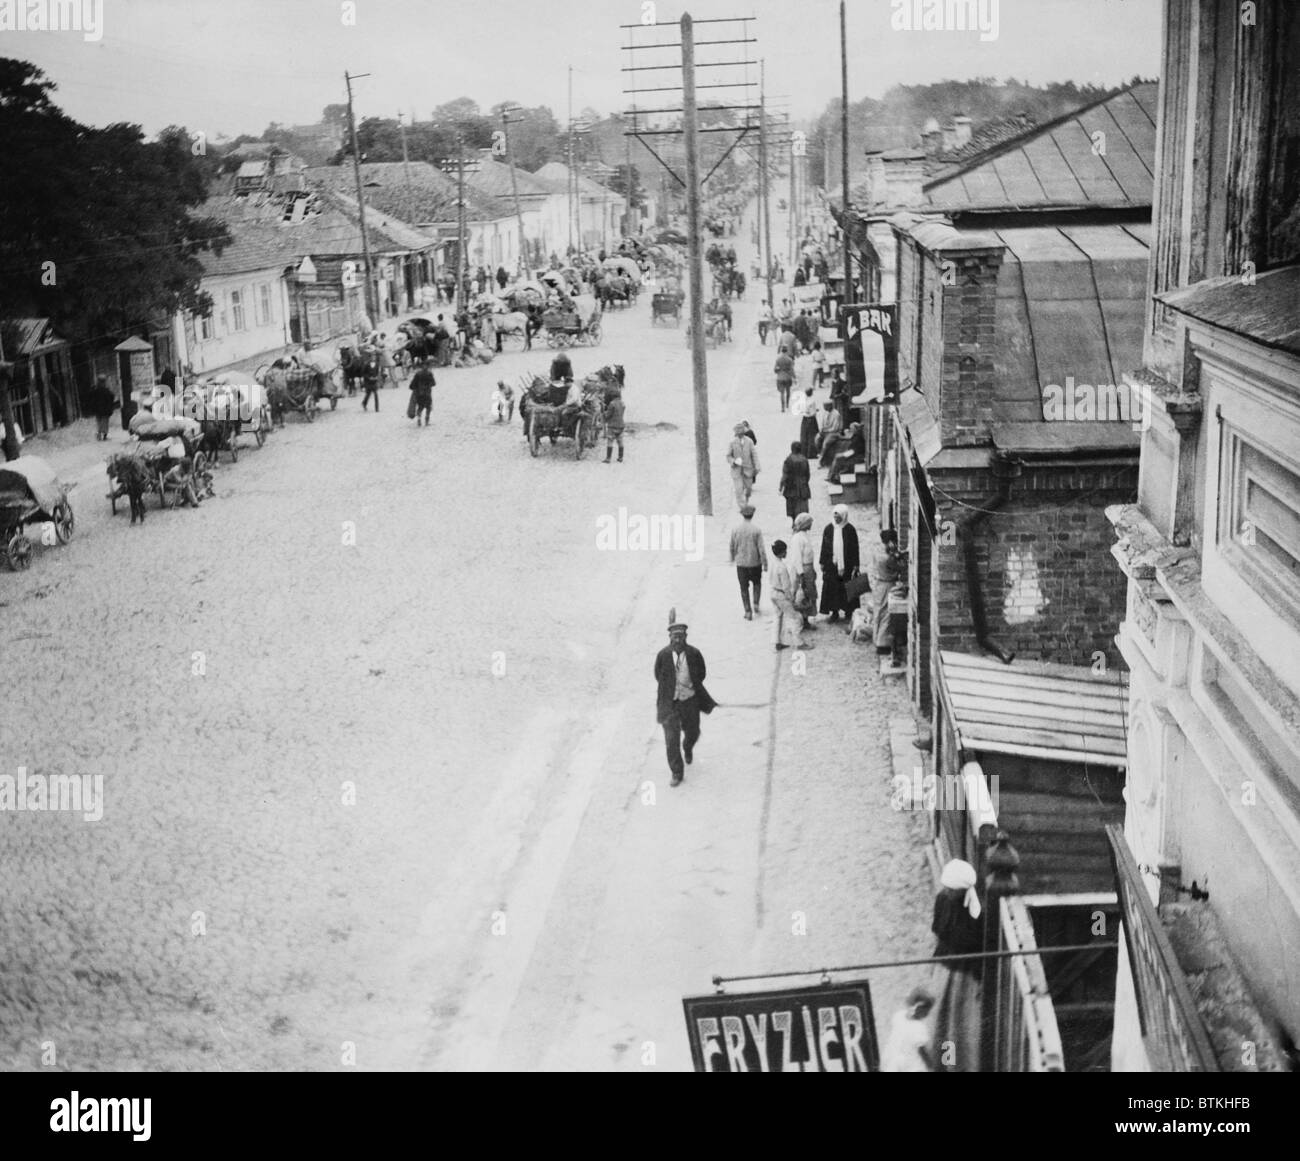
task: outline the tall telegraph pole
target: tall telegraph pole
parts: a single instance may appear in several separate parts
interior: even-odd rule
[[[458,167],[458,268],[456,298],[456,303],[459,309],[464,310],[467,306],[465,290],[466,272],[466,235],[465,228],[466,218],[465,195],[465,161],[463,135],[457,133]]]
[[[521,278],[525,275],[527,268],[525,251],[526,245],[521,205],[518,191],[516,170],[514,166],[508,127],[511,122],[508,116],[508,110],[503,108],[501,115],[505,148],[507,156],[507,162],[510,170],[512,189],[518,224],[519,234],[519,244],[518,273]]]
[[[760,163],[763,210],[763,228],[767,303],[770,308],[773,304],[772,279],[772,259],[770,217],[770,203],[771,197],[768,180],[767,133],[765,87],[765,63],[760,62]]]
[[[702,229],[700,199],[698,114],[696,98],[694,30],[691,16],[684,13],[680,20],[682,55],[684,125],[686,152],[686,191],[688,218],[688,245],[691,333],[698,506],[701,515],[712,516],[711,479],[708,434],[707,358],[705,345]]]
[[[365,215],[365,204],[362,185],[357,137],[353,108],[351,80],[370,75],[366,74],[351,75],[345,71],[345,82],[347,93],[348,120],[351,142],[354,175],[364,263],[364,302],[366,312],[373,325],[379,322]]]
[[[848,75],[845,0],[841,0],[840,7],[842,102],[841,115],[841,146],[843,225],[842,231],[844,274],[843,302],[849,302],[852,298],[851,288],[852,284],[849,221],[849,145]]]

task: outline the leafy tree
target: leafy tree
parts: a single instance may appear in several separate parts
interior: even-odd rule
[[[0,233],[0,318],[47,317],[72,342],[123,335],[151,319],[182,309],[199,311],[211,308],[207,295],[200,293],[202,251],[219,252],[231,238],[220,220],[192,216],[191,211],[205,200],[214,160],[194,153],[191,133],[173,125],[147,143],[138,125],[114,124],[101,129],[81,125],[66,116],[50,99],[54,86],[35,65],[0,58],[0,140],[4,140],[6,180],[0,187],[0,219],[7,225]]]

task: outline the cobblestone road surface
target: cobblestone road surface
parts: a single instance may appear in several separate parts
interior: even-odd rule
[[[311,426],[299,419],[217,475],[218,497],[195,511],[150,511],[143,527],[109,515],[99,449],[69,448],[52,459],[76,478],[77,536],[69,547],[38,549],[29,573],[0,575],[0,669],[6,682],[0,773],[103,775],[104,817],[93,823],[67,812],[0,812],[0,1067],[12,1069],[689,1068],[679,996],[707,990],[711,973],[787,969],[925,953],[928,899],[917,820],[889,811],[888,717],[907,712],[905,695],[832,628],[797,676],[772,652],[766,624],[742,622],[726,548],[732,498],[720,450],[735,417],[752,419],[766,466],[755,499],[770,540],[787,526],[775,485],[794,420],[777,414],[769,354],[753,338],[754,293],[737,313],[736,343],[710,355],[716,510],[698,562],[681,552],[598,551],[599,517],[694,512],[689,354],[682,331],[649,325],[649,300],[608,318],[604,346],[572,354],[579,375],[609,361],[627,365],[628,462],[607,466],[564,441],[531,460],[518,427],[489,422],[491,383],[548,367],[550,352],[510,353],[486,369],[439,371],[432,429],[405,420],[405,395],[386,390],[378,416],[349,400]],[[669,790],[649,675],[670,604],[686,605],[719,701],[684,787]],[[911,982],[881,975],[875,985],[881,1023]],[[823,488],[814,489],[818,529],[828,513]]]

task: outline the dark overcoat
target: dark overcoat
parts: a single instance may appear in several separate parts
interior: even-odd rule
[[[654,664],[654,676],[657,682],[657,721],[662,724],[672,712],[672,704],[676,690],[676,670],[672,646],[665,646],[657,655]],[[687,643],[685,650],[688,670],[700,710],[706,714],[711,713],[717,704],[708,692],[703,683],[706,676],[706,667],[702,652]]]

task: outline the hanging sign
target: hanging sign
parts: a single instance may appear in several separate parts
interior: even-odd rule
[[[879,1051],[868,983],[863,982],[731,995],[709,995],[682,999],[695,1072],[866,1072],[879,1070]]]
[[[885,360],[885,374],[884,393],[888,396],[897,392],[897,309],[895,304],[849,304],[840,306],[838,322],[841,336],[845,341],[846,374],[851,394],[856,396],[866,389],[866,379],[862,335],[867,332],[881,335]]]

